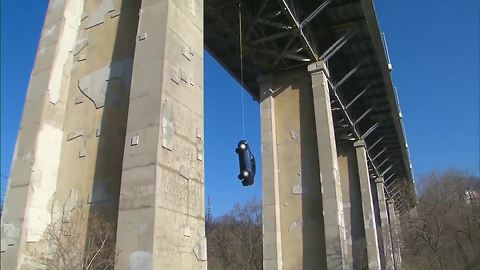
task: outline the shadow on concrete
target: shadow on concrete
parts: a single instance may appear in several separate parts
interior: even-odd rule
[[[301,181],[304,192],[302,192],[302,208],[303,224],[302,228],[303,242],[303,269],[327,269],[325,235],[323,215],[323,208],[320,177],[319,158],[318,153],[317,140],[311,76],[307,71],[306,67],[300,68],[303,77],[302,84],[297,86],[299,90],[300,116],[301,160]]]
[[[123,0],[119,8],[117,3],[116,10],[120,8],[120,12],[117,31],[115,37],[111,63],[120,61],[124,61],[122,78],[110,79],[107,83],[107,88],[104,107],[98,110],[104,110],[100,122],[100,132],[95,135],[98,137],[98,145],[95,164],[92,191],[89,199],[90,209],[94,211],[90,211],[87,232],[87,236],[91,231],[97,229],[92,226],[92,218],[95,211],[105,218],[107,222],[111,222],[114,226],[114,235],[112,241],[116,240],[116,229],[119,206],[119,201],[122,173],[123,156],[124,152],[130,93],[131,70],[132,70],[141,0]],[[106,20],[113,20],[108,13],[106,13]]]

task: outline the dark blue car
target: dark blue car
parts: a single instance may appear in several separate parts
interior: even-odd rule
[[[240,174],[238,176],[239,179],[242,180],[242,186],[248,186],[254,184],[254,178],[256,171],[256,164],[254,156],[251,152],[247,141],[241,140],[238,145],[235,151],[238,155],[239,159],[240,170]]]

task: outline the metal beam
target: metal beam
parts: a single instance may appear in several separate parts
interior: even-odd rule
[[[377,167],[379,168],[383,166],[390,158],[391,157],[388,157],[380,163]],[[384,176],[384,173],[383,174]]]
[[[390,188],[390,192],[400,191],[399,187],[400,186],[396,185],[391,189]],[[390,186],[392,186],[391,184]]]
[[[327,61],[351,39],[359,30],[358,26],[347,31],[333,44],[320,56],[321,61],[322,60]]]
[[[278,53],[274,51],[267,50],[259,48],[250,48],[250,50],[256,52],[268,55],[270,55],[280,60],[282,57],[298,61],[305,62],[310,61],[310,59],[308,58],[303,57],[299,55],[289,54],[285,54],[281,57],[282,56]]]
[[[268,20],[269,19],[262,19],[258,21],[258,23],[272,27],[283,30],[291,30],[292,28],[292,26]]]
[[[318,57],[312,45],[303,32],[303,31],[297,19],[294,15],[286,1],[287,0],[277,0],[281,7],[284,11],[286,14],[288,18],[294,25],[296,30],[295,32],[298,37],[299,37],[310,56],[313,61],[318,61]]]
[[[401,200],[400,199],[398,203],[395,203],[395,205],[397,208],[397,209],[400,213],[401,214],[405,213],[408,210],[405,202],[402,197],[399,197]]]
[[[368,115],[375,107],[375,105],[371,107],[363,113],[360,117],[355,120],[354,125],[356,125]]]
[[[260,17],[267,5],[269,1],[270,0],[264,0],[263,4],[262,5],[256,14],[254,19],[253,20],[252,24],[248,30],[247,31],[245,40],[249,41],[250,39],[251,34],[256,25],[259,21]]]
[[[338,95],[336,91],[334,91],[333,86],[330,81],[329,79],[328,81],[328,85],[331,93],[337,101],[339,104],[345,117],[348,121],[348,123],[353,131],[353,133],[355,137],[355,139],[364,139],[374,130],[378,127],[381,123],[376,124],[368,131],[362,136],[360,136],[351,118],[342,101]],[[381,176],[378,172],[378,170],[372,160],[368,151],[368,149],[366,152],[367,160],[370,165],[373,169],[375,173],[376,176]]]
[[[399,198],[399,197],[395,195],[401,194],[399,193],[402,191],[398,190],[394,193],[393,194],[392,196],[396,202],[397,198]]]
[[[367,92],[367,90],[368,90],[373,86],[373,82],[372,84],[370,84],[366,87],[358,94],[346,105],[346,109],[349,110],[347,109],[355,103],[353,102],[356,102],[361,96]]]
[[[376,160],[378,157],[386,151],[388,150],[386,149],[390,148],[388,146],[386,147],[379,152],[373,159],[372,161]]]
[[[385,137],[386,136],[383,136],[381,137],[374,142],[368,149],[370,151],[374,149],[376,145],[377,146]]]
[[[380,126],[382,122],[378,122],[375,124],[364,133],[361,137],[361,139],[364,139],[371,134],[374,130]]]
[[[334,87],[334,90],[336,90],[346,81],[355,73],[357,72],[365,61],[365,59],[361,61],[345,75]]]
[[[255,45],[263,42],[272,40],[289,36],[294,34],[294,31],[292,30],[287,30],[289,31],[285,31],[277,33],[267,36],[265,36],[259,39],[252,41],[251,44]]]
[[[294,36],[292,36],[285,46],[282,52],[281,53],[274,62],[273,64],[274,68],[278,63],[280,59],[286,55],[286,51],[288,50],[295,40],[297,38]]]
[[[318,7],[310,14],[304,19],[300,25],[301,29],[302,28],[312,20],[323,10],[331,3],[331,0],[327,0],[324,2]]]
[[[394,173],[388,177],[386,181],[385,179],[385,183],[389,180],[394,176],[395,176],[395,173]],[[392,183],[391,183],[387,186],[385,187],[387,188],[391,187],[397,180],[393,180]]]
[[[383,175],[393,168],[395,166],[393,164],[391,165],[385,170],[381,173]]]

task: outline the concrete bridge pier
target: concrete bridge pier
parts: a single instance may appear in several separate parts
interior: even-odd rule
[[[117,269],[207,269],[206,241],[204,227],[204,184],[203,149],[203,1],[169,1],[143,1],[140,10],[138,33],[135,50],[123,165],[119,203],[117,238],[116,245],[119,253]]]
[[[370,182],[370,180],[367,163],[365,142],[361,140],[354,142],[356,153],[360,186],[361,190],[362,204],[364,224],[368,265],[368,269],[380,269],[380,258],[375,216],[373,202],[373,197]]]
[[[392,243],[392,247],[394,263],[394,269],[399,270],[403,269],[402,263],[401,252],[401,239],[400,224],[399,215],[395,209],[394,199],[387,200],[389,220],[390,224]]]
[[[373,197],[367,164],[365,142],[361,141],[335,140],[328,88],[328,71],[322,61],[309,66],[307,70],[301,68],[258,78],[261,90],[262,153],[263,163],[264,253],[264,269],[315,269],[334,269],[366,267],[370,269],[380,269],[381,265]]]
[[[362,269],[367,267],[370,269],[379,269],[381,265],[380,261],[379,244],[376,225],[376,217],[374,209],[374,197],[370,188],[370,180],[366,163],[366,159],[364,142],[361,140],[355,142],[347,140],[337,141],[338,158],[340,173],[345,221],[345,227],[347,243],[347,255],[346,260],[347,266],[356,269]]]
[[[383,254],[385,262],[384,269],[392,270],[394,267],[393,254],[392,243],[388,213],[386,199],[384,189],[384,177],[380,177],[375,179],[375,183],[377,192],[378,204],[380,220],[383,246]]]
[[[341,182],[346,236],[347,249],[346,264],[351,267],[355,266],[367,265],[367,260],[364,225],[362,205],[362,201],[357,161],[356,160],[356,153],[352,141],[347,140],[338,141],[337,144],[339,169]]]
[[[345,265],[345,255],[346,249],[343,210],[342,195],[336,148],[327,82],[328,72],[323,63],[319,61],[308,68],[300,68],[260,78],[261,92],[262,156],[263,163],[264,265],[264,269],[343,269]]]

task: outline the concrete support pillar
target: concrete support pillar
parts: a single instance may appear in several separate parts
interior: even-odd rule
[[[383,242],[383,251],[385,259],[385,264],[384,269],[393,270],[394,268],[393,254],[391,237],[390,230],[390,226],[388,218],[388,214],[386,201],[384,189],[384,178],[379,176],[375,181],[377,191],[381,225],[381,230]]]
[[[373,199],[373,203],[375,218],[375,224],[377,236],[379,251],[380,259],[380,263],[381,269],[385,269],[385,255],[382,230],[381,225],[380,209],[379,202],[379,200],[377,190],[377,186],[375,182],[376,178],[375,179],[371,179],[370,184]]]
[[[278,174],[277,145],[276,136],[275,107],[274,98],[267,95],[261,103],[261,128],[262,134],[261,138],[262,148],[262,162],[263,166],[262,175],[262,187],[263,195],[262,199],[263,213],[263,269],[283,269],[282,264],[282,248],[281,235],[280,212],[280,204]],[[262,93],[268,94],[272,88],[273,76],[266,76],[259,79],[260,88]]]
[[[347,248],[346,256],[345,260],[349,268],[354,269],[360,269],[367,265],[367,259],[365,237],[364,223],[363,218],[362,201],[358,170],[356,158],[356,152],[352,141],[338,141],[337,145],[339,169],[341,181],[343,205]]]
[[[399,217],[395,209],[395,207],[394,200],[387,200],[389,219],[391,232],[392,246],[394,262],[394,266],[396,270],[399,270],[403,269],[402,263],[401,252],[401,247],[400,224]]]
[[[28,269],[33,268],[28,259],[28,244],[39,242],[50,221],[51,216],[49,212],[56,188],[63,141],[63,124],[69,87],[73,56],[83,8],[83,1],[50,1],[45,19],[25,102],[23,114],[15,148],[11,170],[8,190],[3,210],[1,224],[1,269]]]
[[[341,269],[345,267],[346,251],[347,253],[342,195],[342,191],[338,166],[337,153],[332,115],[328,82],[329,73],[325,63],[322,61],[308,65],[308,69],[311,75],[315,118],[316,134],[320,172],[325,232],[326,259],[328,269]]]
[[[134,60],[120,194],[117,235],[118,262],[115,268],[122,269],[206,269],[207,263],[204,223],[204,185],[203,148],[203,1],[150,0],[142,1]]]
[[[364,223],[368,264],[368,269],[380,269],[380,256],[379,252],[374,209],[373,204],[373,200],[366,156],[366,150],[364,141],[361,140],[354,143],[356,151],[358,169],[361,192]]]
[[[263,189],[264,269],[343,269],[344,265],[345,236],[343,221],[343,209],[337,161],[337,157],[330,104],[327,87],[320,84],[316,73],[310,74],[304,67],[261,78],[262,153],[263,161]]]

